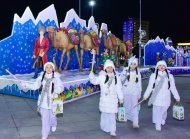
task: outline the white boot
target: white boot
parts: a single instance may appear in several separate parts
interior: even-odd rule
[[[162,123],[160,124],[165,125],[165,120],[162,120]]]
[[[53,126],[51,129],[52,132],[55,132],[56,130],[56,126]]]
[[[161,131],[161,124],[155,124],[155,127],[157,131]]]
[[[135,123],[133,123],[133,128],[139,128],[139,125]]]
[[[46,139],[48,138],[42,137],[42,139]]]
[[[114,131],[110,132],[111,137],[112,136],[116,136],[115,130],[114,132],[112,132]]]

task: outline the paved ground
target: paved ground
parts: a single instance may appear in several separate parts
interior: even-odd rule
[[[168,118],[165,126],[163,126],[161,132],[155,131],[154,125],[151,122],[151,115],[152,109],[147,107],[147,103],[143,103],[140,113],[140,129],[136,130],[132,128],[131,122],[123,123],[117,123],[117,137],[113,137],[101,131],[99,127],[100,115],[98,108],[99,94],[86,98],[64,105],[64,117],[58,119],[58,128],[56,132],[51,134],[48,139],[108,139],[112,138],[119,139],[180,139],[190,139],[190,75],[182,76],[175,76],[176,84],[180,94],[182,102],[185,108],[185,121],[178,121],[172,118],[171,113],[171,107],[168,113]],[[28,99],[5,95],[0,94],[0,139],[41,139],[41,122],[39,117],[36,112],[36,101]],[[143,90],[146,88],[148,80],[144,80],[143,83]]]

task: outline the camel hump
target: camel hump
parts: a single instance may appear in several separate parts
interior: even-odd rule
[[[100,46],[100,40],[98,36],[95,31],[91,30],[90,30],[87,32],[87,36],[88,34],[91,38],[94,45],[98,47]]]

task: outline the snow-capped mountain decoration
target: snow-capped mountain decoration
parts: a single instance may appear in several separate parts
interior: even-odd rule
[[[176,50],[173,46],[165,45],[166,48],[172,50],[172,51],[176,51]]]
[[[168,45],[168,43],[165,43],[164,39],[160,39],[159,35],[158,37],[157,35],[156,39],[149,40],[145,46],[144,47],[144,64],[145,66],[156,65],[157,61],[160,60],[165,60],[169,66],[173,66],[176,65],[176,49],[172,46]]]
[[[29,20],[31,19],[35,24],[35,20],[33,15],[29,7],[27,7],[24,12],[21,18],[16,14],[15,13],[13,22],[16,23],[14,22],[18,22],[22,24],[23,24]]]
[[[55,21],[55,22],[58,28],[58,21],[56,11],[53,3],[52,5],[51,5],[39,13],[36,19],[36,24],[40,21],[44,22],[43,23],[47,21],[49,18],[50,20],[51,21]]]
[[[37,25],[39,22],[40,21],[43,23],[47,21],[49,19],[51,21],[55,21],[55,22],[58,27],[58,21],[56,11],[54,6],[53,4],[51,5],[39,13],[36,19],[36,21],[29,7],[27,7],[23,14],[21,18],[16,14],[15,13],[13,22],[16,23],[14,22],[18,22],[22,24],[23,24],[29,20],[32,20],[35,25]]]
[[[93,16],[92,15],[88,21],[88,29],[91,29],[95,31],[97,35],[98,33],[98,29]]]
[[[100,30],[104,30],[107,30],[108,32],[108,28],[106,23],[102,23],[101,26]],[[101,31],[100,31],[99,36],[101,39],[102,35]]]
[[[79,17],[76,13],[74,9],[72,9],[68,11],[65,18],[64,22],[60,23],[60,27],[65,27],[66,29],[73,20],[74,18],[77,23],[78,24],[79,23],[82,27],[86,27],[86,20],[80,19]]]
[[[163,42],[164,44],[164,39],[160,39],[159,35],[158,37],[157,35],[156,39],[149,40],[146,44],[145,46],[151,44],[151,43],[155,43],[159,42],[162,43]]]
[[[166,48],[167,49],[171,49],[172,51],[176,51],[176,49],[172,46],[174,45],[169,45],[169,42],[167,42],[167,37],[165,42],[164,39],[160,39],[159,35],[158,37],[157,35],[156,39],[149,40],[146,44],[145,46],[150,44],[151,43],[156,43],[161,42],[159,43],[164,43],[164,44]],[[171,44],[171,39],[170,42]]]

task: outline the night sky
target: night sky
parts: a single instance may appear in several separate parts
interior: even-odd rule
[[[164,39],[169,36],[173,39],[174,44],[181,42],[190,42],[190,0],[142,0],[142,20],[146,20],[150,22],[150,38],[152,39],[158,36]],[[73,7],[78,14],[79,4],[79,0],[37,0],[39,1],[31,0],[16,0],[12,1],[6,0],[2,2],[7,4],[1,4],[0,13],[0,40],[1,40],[7,37],[11,34],[14,13],[16,13],[21,17],[25,10],[27,6],[29,6],[35,18],[37,17],[38,13],[52,4],[54,4],[57,14],[59,23],[64,21],[65,16],[67,11]],[[122,31],[123,21],[128,18],[139,18],[139,0],[95,0],[96,4],[94,8],[94,13],[95,21],[100,24],[103,22],[108,24],[108,29],[112,31],[115,35],[122,39]],[[89,0],[81,0],[81,18],[88,20],[91,15],[91,8],[88,4]]]

